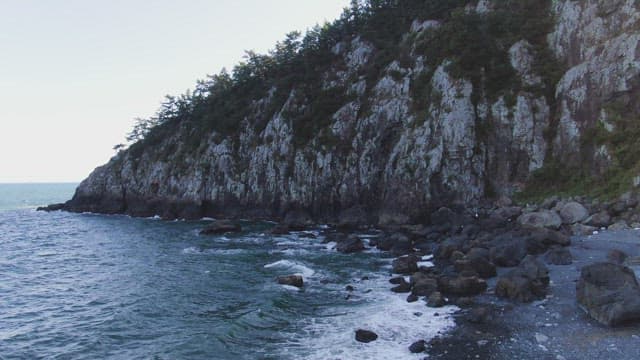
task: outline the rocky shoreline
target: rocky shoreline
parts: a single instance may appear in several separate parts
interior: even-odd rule
[[[428,307],[455,305],[461,309],[456,316],[457,327],[448,335],[434,339],[417,339],[407,350],[413,353],[423,353],[430,358],[457,359],[509,359],[514,357],[533,357],[555,359],[582,358],[584,343],[578,339],[570,340],[572,332],[562,332],[565,327],[573,327],[601,340],[608,339],[624,348],[631,339],[620,334],[636,334],[640,327],[626,322],[640,319],[640,300],[617,304],[627,309],[598,317],[597,303],[590,308],[600,289],[591,287],[586,294],[583,283],[580,295],[576,294],[576,284],[586,280],[585,269],[594,264],[613,268],[608,275],[613,280],[628,275],[626,286],[633,285],[640,290],[631,269],[640,270],[640,234],[630,229],[640,227],[640,217],[636,210],[640,202],[637,194],[627,193],[614,201],[606,203],[580,198],[565,199],[550,198],[538,205],[516,206],[507,198],[502,198],[491,208],[467,210],[443,207],[432,213],[425,224],[402,225],[381,229],[383,235],[365,242],[357,235],[360,230],[372,228],[363,225],[357,217],[346,219],[324,230],[325,242],[334,242],[336,250],[343,253],[357,253],[371,246],[394,256],[389,284],[390,291],[407,295],[407,302],[422,301]],[[280,235],[312,227],[313,221],[303,213],[294,213],[271,229],[273,234]],[[201,231],[203,235],[240,231],[240,227],[232,220],[219,220]],[[377,336],[366,329],[354,329],[354,338],[361,342],[374,342]],[[299,287],[305,286],[303,277],[280,277],[278,283]],[[40,210],[60,210],[59,205]],[[621,330],[607,325],[627,325]],[[590,349],[594,354],[603,349]],[[622,358],[634,352],[624,352]]]
[[[581,358],[583,353],[568,345],[568,334],[561,331],[564,327],[588,328],[602,339],[610,338],[618,341],[620,329],[605,325],[617,325],[597,316],[586,307],[595,294],[576,296],[576,284],[586,277],[580,271],[591,266],[617,267],[608,276],[614,279],[629,269],[621,264],[633,267],[640,254],[640,235],[630,229],[639,225],[636,209],[639,203],[637,195],[626,193],[614,202],[603,203],[582,198],[567,199],[551,198],[536,206],[516,207],[509,199],[503,198],[491,209],[458,212],[444,206],[431,214],[429,225],[406,225],[383,229],[383,235],[367,244],[395,256],[389,287],[392,292],[407,294],[407,302],[423,301],[425,306],[439,307],[451,304],[462,309],[457,315],[458,327],[445,337],[428,340],[418,339],[407,349],[413,353],[423,353],[431,358],[456,359],[504,359],[522,356],[555,359]],[[359,225],[342,223],[327,230],[325,242],[335,242],[337,252],[353,253],[365,250],[365,243],[356,235]],[[302,217],[290,217],[272,229],[273,234],[282,234],[303,229],[310,223]],[[364,343],[375,341],[375,334],[366,329],[354,329],[356,340]],[[619,311],[620,315],[630,317],[622,323],[636,319],[639,313],[636,302],[626,304],[628,311]],[[635,241],[598,243],[600,236],[611,237],[621,232]],[[213,233],[216,228],[231,229],[229,222],[220,222],[203,231]],[[558,348],[552,349],[558,337],[562,340]],[[303,279],[295,279],[296,286],[303,286]],[[639,330],[639,326],[633,325],[624,329]],[[425,261],[433,262],[433,266],[425,266]],[[591,354],[603,350],[591,349]]]

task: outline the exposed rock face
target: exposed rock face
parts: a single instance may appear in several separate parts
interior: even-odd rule
[[[599,263],[583,267],[577,286],[577,300],[581,307],[593,318],[604,325],[613,326],[640,321],[640,287],[633,271],[627,267],[611,263]]]
[[[97,169],[80,185],[71,201],[65,205],[65,210],[128,214],[138,216],[160,215],[165,218],[232,217],[237,216],[282,219],[290,213],[302,211],[315,220],[342,221],[346,227],[379,222],[384,225],[422,221],[427,213],[447,203],[475,204],[492,192],[509,194],[526,182],[531,172],[543,166],[549,153],[566,162],[584,161],[605,169],[611,161],[607,147],[582,146],[583,135],[599,123],[609,127],[607,101],[622,95],[632,99],[639,86],[637,79],[640,72],[639,29],[640,14],[634,0],[557,0],[552,9],[556,23],[549,37],[549,47],[566,68],[552,100],[531,89],[540,85],[544,75],[536,72],[537,51],[525,40],[516,41],[507,52],[512,66],[524,87],[511,97],[487,98],[485,89],[474,87],[470,80],[453,76],[446,61],[433,68],[426,68],[424,57],[415,53],[388,63],[374,80],[364,77],[361,70],[371,65],[382,50],[358,36],[343,39],[333,49],[334,59],[317,86],[336,93],[342,106],[326,119],[327,125],[302,144],[296,143],[291,118],[302,113],[308,104],[298,97],[295,85],[283,105],[273,103],[273,88],[251,106],[250,113],[239,125],[237,136],[226,137],[216,132],[195,134],[185,125],[138,154],[125,151]],[[439,21],[418,18],[406,35],[426,34],[441,25]],[[425,80],[432,95],[427,99],[416,99],[411,92],[412,87]],[[493,2],[483,0],[470,7],[481,14],[493,10]],[[187,140],[197,135],[204,139],[198,149],[189,149]],[[415,48],[416,36],[405,36],[406,48]],[[426,112],[414,110],[417,101],[427,101]],[[278,105],[278,110],[271,116],[264,112],[266,108]],[[556,218],[545,226],[556,226]],[[254,126],[259,120],[264,126]]]

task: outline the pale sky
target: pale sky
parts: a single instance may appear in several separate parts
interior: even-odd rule
[[[95,167],[104,163],[114,154],[112,146],[123,142],[136,117],[146,117],[153,114],[166,94],[178,95],[194,85],[196,80],[217,72],[223,67],[230,69],[240,60],[245,50],[253,50],[264,53],[292,29],[303,31],[317,23],[335,19],[350,0],[18,0],[0,0],[0,182],[48,182],[79,181],[86,177]]]

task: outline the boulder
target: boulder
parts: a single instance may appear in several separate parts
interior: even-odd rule
[[[491,215],[492,218],[499,219],[504,222],[505,221],[509,221],[516,220],[522,213],[522,208],[520,207],[508,206],[510,207],[501,207],[493,211]]]
[[[571,231],[573,235],[582,236],[592,235],[592,234],[599,229],[595,227],[578,223],[577,224],[573,224],[571,227]]]
[[[521,302],[528,302],[545,297],[549,282],[549,273],[547,267],[535,257],[529,255],[523,260],[519,266],[499,278],[496,287],[495,292],[497,296]]]
[[[524,225],[542,228],[557,229],[562,225],[562,220],[560,216],[554,211],[548,210],[541,210],[541,211],[526,213],[522,215],[518,218],[518,222],[522,225]]]
[[[464,239],[460,237],[452,237],[445,240],[441,243],[439,245],[435,252],[435,256],[440,259],[449,259],[453,253],[462,249],[464,243]]]
[[[588,218],[589,214],[588,210],[581,204],[577,202],[567,202],[560,210],[560,216],[562,220],[563,224],[569,224],[569,225],[581,222]]]
[[[495,245],[490,248],[490,259],[495,265],[505,267],[513,267],[518,265],[527,254],[527,244],[525,240],[521,238],[510,239],[502,239],[495,243]]]
[[[411,276],[410,283],[412,287],[411,291],[413,295],[420,296],[428,296],[437,291],[438,289],[438,284],[437,280],[430,276],[421,272],[417,272]]]
[[[377,340],[378,336],[375,332],[367,330],[359,329],[360,330],[356,330],[355,337],[356,341],[364,343],[369,343],[374,341]]]
[[[612,219],[608,212],[604,211],[602,211],[592,215],[584,221],[585,224],[591,226],[598,228],[609,227],[612,223]]]
[[[304,284],[303,277],[299,275],[287,275],[285,276],[279,276],[277,279],[278,284],[285,285],[293,286],[295,287],[302,288]]]
[[[607,260],[610,262],[617,264],[623,264],[626,260],[628,256],[626,253],[618,249],[613,249],[608,252],[607,256]]]
[[[571,239],[569,236],[565,235],[558,231],[543,228],[525,227],[523,230],[528,233],[528,236],[543,244],[548,247],[553,246],[569,246],[571,243]]]
[[[414,342],[411,346],[410,344],[409,351],[412,353],[423,353],[426,349],[426,343],[424,340],[420,340],[416,342]]]
[[[242,230],[240,225],[230,220],[216,220],[211,224],[206,227],[200,231],[200,234],[205,235],[212,235],[228,233],[235,232],[241,232]]]
[[[392,263],[392,272],[398,274],[403,274],[407,275],[412,274],[418,271],[418,265],[417,263],[421,260],[419,256],[413,255],[407,255],[395,259]]]
[[[611,263],[597,263],[583,267],[576,289],[577,300],[581,308],[595,320],[606,326],[615,326],[640,321],[640,287],[633,271],[629,267]]]
[[[490,260],[490,251],[486,249],[482,248],[473,248],[467,253],[465,258],[469,261],[469,265],[481,278],[486,279],[496,276],[496,267]]]
[[[613,231],[619,231],[626,230],[630,229],[626,221],[622,220],[620,220],[615,223],[609,226],[608,229],[608,230]]]
[[[350,235],[350,236],[342,240],[337,243],[336,250],[339,252],[349,254],[347,253],[352,253],[359,252],[365,249],[364,244],[361,239],[354,235]]]
[[[428,298],[427,305],[428,307],[437,308],[442,307],[446,305],[446,301],[442,293],[438,292],[433,292]]]
[[[411,292],[411,287],[410,283],[406,282],[403,277],[400,281],[396,286],[391,289],[392,292],[397,293],[407,293]]]
[[[271,229],[270,232],[273,235],[289,235],[290,233],[290,229],[288,225],[284,224],[278,224]]]
[[[573,260],[572,254],[567,248],[559,247],[554,247],[548,251],[545,255],[545,260],[548,264],[555,265],[568,265],[572,264]]]
[[[487,283],[482,279],[476,276],[459,276],[454,278],[448,277],[443,277],[438,280],[439,289],[442,293],[449,294],[456,296],[474,296],[483,293],[487,287]]]

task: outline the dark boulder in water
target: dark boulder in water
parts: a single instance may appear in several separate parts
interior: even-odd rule
[[[420,340],[420,341],[415,342],[409,347],[409,351],[412,353],[421,353],[425,351],[426,349],[426,343],[424,340]]]
[[[581,276],[577,284],[576,292],[577,300],[580,306],[584,310],[594,319],[606,326],[615,326],[640,321],[640,287],[633,271],[629,267],[611,263],[597,263],[582,268]]]
[[[285,276],[279,276],[277,279],[278,284],[292,286],[296,287],[301,288],[304,286],[304,281],[302,276],[298,275],[287,275]]]
[[[530,302],[534,300],[544,298],[546,294],[550,279],[548,270],[546,266],[536,258],[532,256],[527,256],[520,264],[517,268],[500,277],[497,282],[495,292],[498,297],[506,298],[522,302]]]
[[[342,253],[353,253],[361,251],[365,249],[364,244],[361,239],[356,236],[352,235],[345,239],[341,240],[337,243],[336,250]]]
[[[291,230],[289,226],[285,224],[278,224],[271,229],[270,232],[273,235],[289,235]]]
[[[37,211],[44,211],[48,212],[55,211],[64,210],[65,206],[65,204],[64,203],[60,203],[58,204],[53,204],[43,207],[39,207],[38,206]]]
[[[240,225],[230,220],[217,220],[210,225],[201,230],[199,234],[206,235],[212,235],[228,233],[237,232],[243,231]]]
[[[377,340],[378,336],[375,332],[367,330],[359,329],[360,330],[356,330],[355,337],[355,339],[359,342],[365,343],[369,343],[374,341]]]
[[[421,259],[417,256],[413,255],[406,255],[393,260],[392,265],[392,269],[393,273],[400,274],[405,274],[407,275],[412,274],[418,271],[418,263]]]

